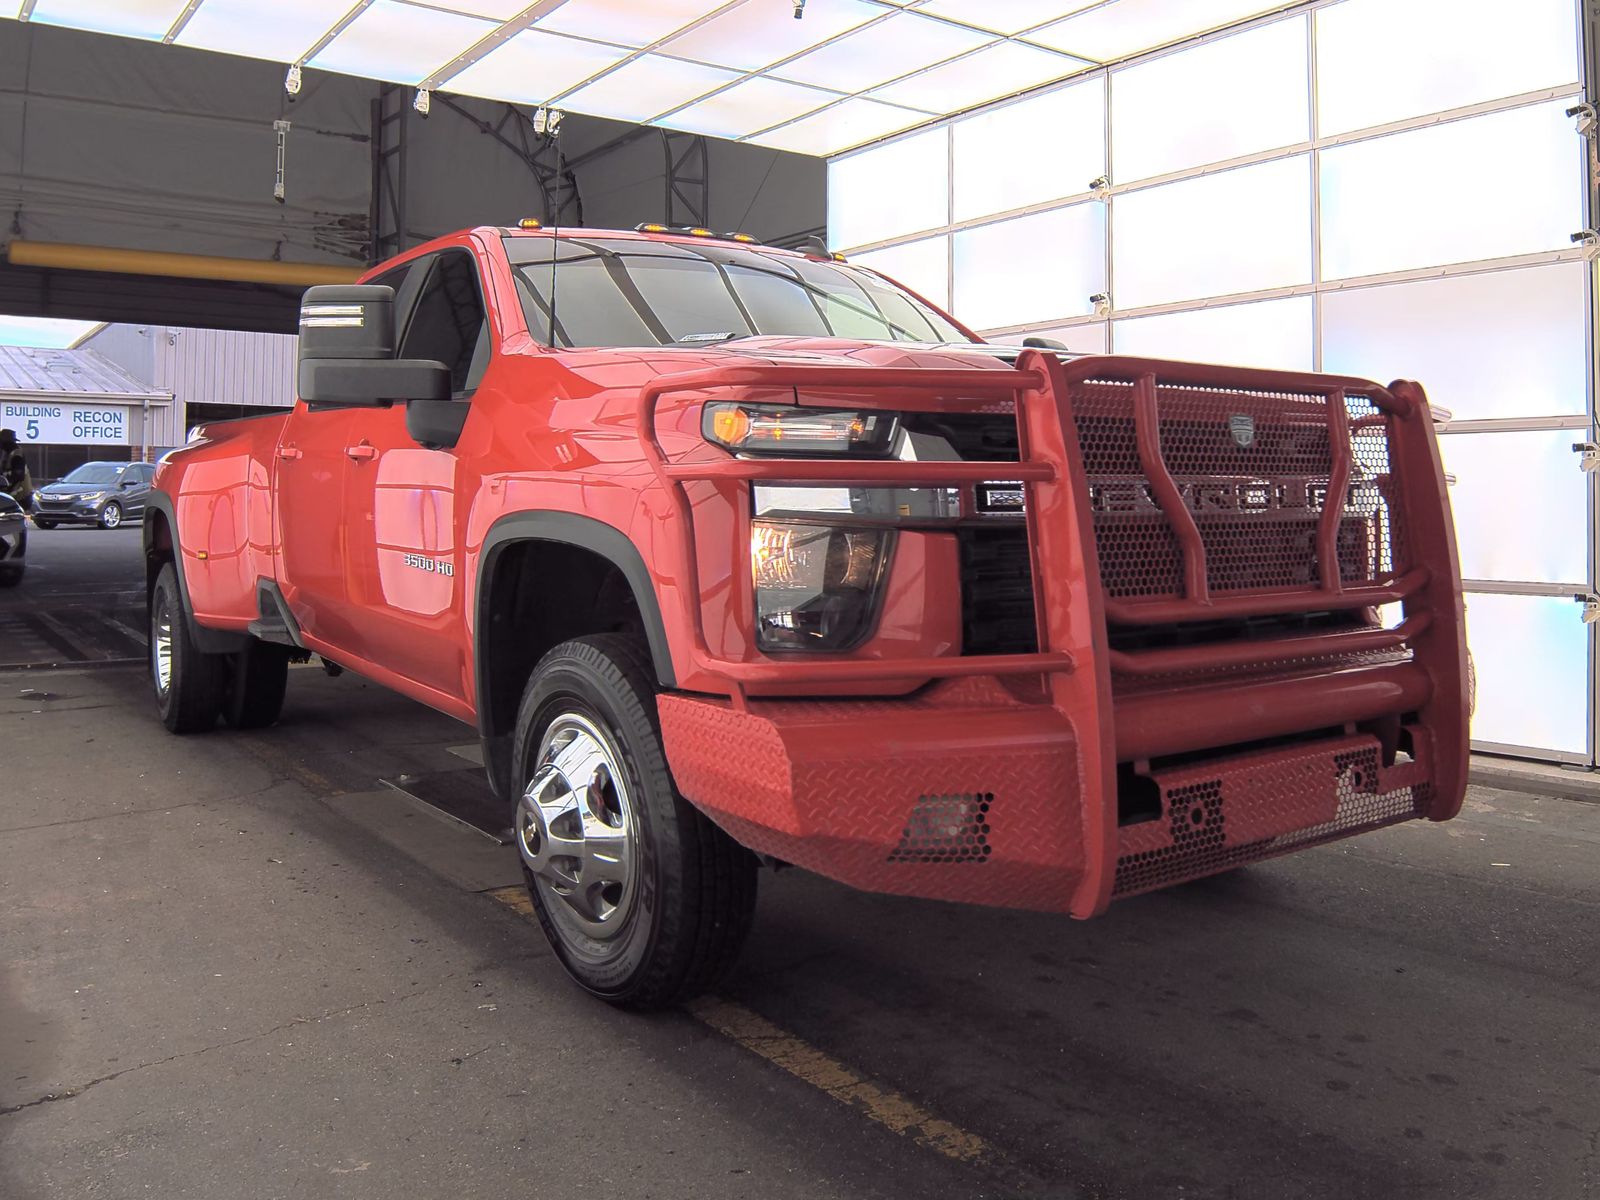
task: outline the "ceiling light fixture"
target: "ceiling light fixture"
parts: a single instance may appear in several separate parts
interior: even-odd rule
[[[293,64],[288,68],[284,83],[284,89],[291,101],[297,98],[302,89],[302,67],[298,64]]]
[[[431,114],[431,91],[424,88],[418,88],[412,106],[419,116],[426,118]]]

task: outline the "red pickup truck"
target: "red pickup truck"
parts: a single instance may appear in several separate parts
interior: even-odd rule
[[[504,799],[538,916],[564,966],[590,992],[636,1008],[669,1003],[706,987],[730,964],[750,926],[758,864],[791,863],[873,891],[1095,916],[1116,900],[1399,821],[1456,815],[1466,786],[1467,704],[1462,608],[1452,524],[1429,407],[1417,384],[1067,353],[1052,345],[990,346],[914,293],[833,255],[789,252],[699,230],[546,231],[529,222],[445,236],[376,268],[362,285],[311,288],[301,310],[299,401],[289,413],[209,425],[159,469],[145,527],[154,687],[162,719],[174,733],[271,724],[283,704],[288,662],[314,653],[477,727],[491,784]]]

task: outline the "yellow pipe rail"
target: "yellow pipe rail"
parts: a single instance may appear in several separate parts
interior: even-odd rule
[[[7,260],[13,265],[45,268],[174,277],[303,287],[321,284],[353,283],[364,271],[363,267],[259,260],[36,241],[14,240],[7,245]]]

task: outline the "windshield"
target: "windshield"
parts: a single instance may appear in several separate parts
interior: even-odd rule
[[[505,239],[530,330],[543,342],[550,343],[550,298],[553,275],[556,311],[554,344],[565,347],[653,346],[716,341],[755,335],[808,336],[919,342],[970,341],[952,322],[908,293],[860,268],[726,245],[696,245],[623,239],[542,237]]]
[[[88,463],[75,468],[62,478],[61,482],[81,484],[104,485],[118,483],[124,467],[114,463]]]

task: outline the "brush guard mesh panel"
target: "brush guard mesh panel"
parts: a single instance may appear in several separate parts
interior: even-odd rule
[[[1407,567],[1404,538],[1393,497],[1387,416],[1362,395],[1314,395],[1216,387],[1179,387],[1154,385],[1155,439],[1179,506],[1195,527],[1204,561],[1204,591],[1221,594],[1316,588],[1335,578],[1340,585],[1381,583],[1392,579]],[[1185,582],[1186,558],[1180,534],[1139,449],[1136,383],[1090,379],[1073,388],[1075,423],[1084,455],[1102,583],[1108,597],[1124,600],[1193,598]],[[1337,563],[1323,567],[1318,535],[1340,461],[1335,439],[1342,436],[1348,447],[1346,480],[1333,543]]]
[[[1359,736],[1308,743],[1280,750],[1253,753],[1153,774],[1161,795],[1161,818],[1122,828],[1113,896],[1120,898],[1195,879],[1283,853],[1425,815],[1431,794],[1426,763],[1418,759],[1383,769],[1378,739]]]

